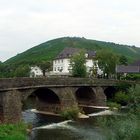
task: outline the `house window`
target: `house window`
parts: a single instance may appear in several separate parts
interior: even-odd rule
[[[63,67],[60,67],[59,72],[62,72],[63,71]]]
[[[63,64],[63,59],[61,61]]]
[[[61,67],[58,67],[58,72],[60,68]]]
[[[56,67],[55,66],[54,71],[56,71]]]

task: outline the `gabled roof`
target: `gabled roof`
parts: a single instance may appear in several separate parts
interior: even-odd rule
[[[65,47],[67,48],[63,48],[65,49],[60,53],[59,54],[56,58],[56,59],[60,59],[69,58],[76,53],[80,52],[82,50],[78,48]],[[88,58],[92,58],[95,57],[96,53],[95,51],[89,51],[89,50],[85,52],[88,54]]]
[[[116,67],[116,72],[119,73],[140,73],[140,66],[132,66],[128,65],[130,66],[118,65]]]

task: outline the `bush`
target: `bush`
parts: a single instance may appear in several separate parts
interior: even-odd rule
[[[119,92],[115,94],[115,99],[114,97],[115,102],[116,102],[122,105],[127,105],[130,99],[128,94],[124,92],[120,91],[122,92]]]
[[[127,74],[126,78],[124,79],[129,80],[140,80],[140,74]]]
[[[128,93],[129,95],[130,101],[129,99],[128,106],[129,108],[127,113],[125,115],[119,116],[115,116],[108,118],[103,117],[98,119],[98,123],[104,128],[105,132],[105,134],[108,140],[136,140],[140,139],[140,120],[140,85],[136,85],[136,86],[131,88]],[[112,107],[116,106],[116,103],[109,103],[111,107]]]
[[[121,108],[121,105],[115,102],[108,102],[107,105],[109,106],[110,110],[119,109]]]
[[[135,87],[130,88],[129,92],[128,95],[129,93],[129,98],[130,98],[128,106],[129,106],[130,111],[137,115],[138,114],[140,114],[140,85],[136,85]]]
[[[66,119],[77,119],[78,117],[79,112],[80,112],[79,108],[75,107],[70,107],[72,108],[68,108],[64,110],[61,112],[61,116]]]
[[[128,92],[129,89],[132,85],[128,83],[123,82],[119,82],[117,85],[116,89],[120,91],[127,92]]]

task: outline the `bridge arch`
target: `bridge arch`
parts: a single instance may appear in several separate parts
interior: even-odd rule
[[[87,86],[81,86],[83,87],[79,87],[76,91],[75,94],[78,104],[80,105],[84,104],[82,105],[90,105],[93,104],[91,105],[95,104],[96,100],[96,95],[94,91],[91,87]]]
[[[58,95],[52,90],[48,88],[37,88],[39,89],[35,90],[33,94],[37,97],[37,99],[41,101],[41,102],[53,104],[59,104],[61,102]]]
[[[115,94],[117,91],[118,90],[114,87],[112,86],[108,86],[110,87],[105,88],[104,92],[107,98],[107,100],[112,100],[114,98]]]
[[[61,99],[56,92],[51,89],[50,89],[46,87],[42,87],[32,90],[26,94],[25,98],[22,99],[24,99],[23,104],[23,106],[27,106],[28,105],[28,108],[34,108],[38,110],[39,111],[43,111],[55,113],[59,112],[61,109]],[[29,104],[28,103],[29,102],[31,102],[31,105]],[[27,103],[27,105],[25,104]]]

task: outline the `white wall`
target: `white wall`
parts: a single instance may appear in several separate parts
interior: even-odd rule
[[[56,73],[62,72],[63,73],[69,73],[70,65],[70,59],[68,58],[64,58],[66,59],[58,59],[53,61],[53,72]],[[93,67],[93,63],[94,64],[92,59],[87,59],[86,62],[86,66],[88,69],[89,72],[89,69]],[[62,71],[59,70],[62,69]]]
[[[88,73],[92,67],[93,69],[93,65],[94,63],[92,59],[86,59],[86,63],[87,71]]]
[[[68,70],[70,62],[70,59],[56,59],[58,60],[54,60],[53,63],[53,72],[56,73],[62,72],[65,73],[69,73],[69,70]]]
[[[36,77],[43,76],[42,70],[37,66],[33,67],[31,67],[30,73],[30,77]]]

